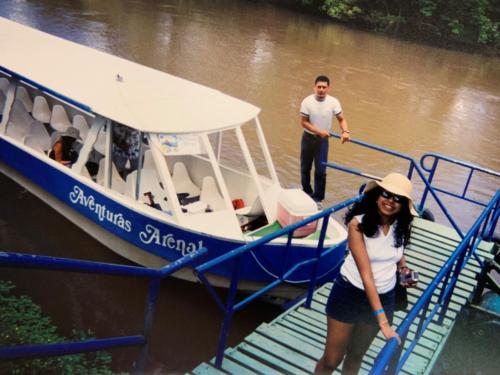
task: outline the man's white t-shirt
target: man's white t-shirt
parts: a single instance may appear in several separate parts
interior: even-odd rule
[[[300,109],[300,113],[304,116],[309,117],[309,121],[318,128],[324,130],[331,130],[333,115],[338,116],[342,111],[340,102],[335,98],[329,95],[327,95],[323,101],[318,101],[315,95],[311,94],[302,101]],[[304,129],[307,133],[314,134],[308,130]]]

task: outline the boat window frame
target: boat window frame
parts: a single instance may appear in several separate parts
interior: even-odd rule
[[[217,155],[216,159],[217,167],[220,170],[221,165],[220,160],[222,144],[222,132],[234,130],[240,151],[243,155],[248,171],[244,174],[252,179],[257,190],[257,195],[261,202],[265,215],[268,220],[271,220],[273,216],[273,211],[268,201],[260,176],[257,171],[253,158],[243,133],[242,127],[246,125],[250,126],[252,123],[245,123],[231,128],[221,129],[217,131],[207,132],[206,134],[211,150],[212,146],[207,136],[210,134],[218,133]],[[271,185],[280,188],[281,187],[271,156],[269,149],[266,142],[259,118],[256,116],[253,120],[261,152],[271,180]],[[229,166],[223,166],[226,168],[235,169]],[[224,187],[228,193],[227,189],[224,182]]]

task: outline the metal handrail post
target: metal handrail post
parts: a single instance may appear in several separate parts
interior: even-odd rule
[[[283,263],[283,265],[280,276],[280,280],[284,280],[284,277],[283,277],[285,273],[289,258],[291,249],[291,244],[293,236],[294,231],[290,231],[288,234],[287,242],[286,244],[285,251],[285,255]]]
[[[451,273],[453,273],[449,285],[450,286],[443,290],[443,295],[444,301],[442,301],[441,306],[442,306],[439,314],[438,324],[442,325],[452,297],[453,291],[455,287],[460,273],[463,268],[466,257],[466,253],[471,246],[470,240],[469,243],[465,249],[461,253],[457,259],[455,263],[455,268],[448,273],[448,278]]]
[[[149,341],[153,324],[155,312],[159,291],[161,280],[160,278],[154,278],[150,280],[149,285],[146,307],[146,311],[145,313],[143,334],[145,341],[141,349],[135,368],[135,374],[139,375],[144,373],[145,362],[149,347]]]
[[[462,193],[462,197],[465,197],[466,194],[472,178],[473,173],[475,172],[475,168],[470,168],[470,171],[465,185]]]
[[[500,200],[496,205],[495,209],[493,211],[492,217],[487,228],[484,238],[487,241],[491,241],[492,238],[499,220],[500,214]]]
[[[429,299],[424,305],[421,310],[420,320],[417,327],[416,331],[416,335],[418,335],[421,331],[423,327],[429,307],[431,300]]]
[[[437,168],[438,163],[438,159],[434,156],[434,161],[430,171],[427,179],[430,185],[432,186],[432,182]],[[420,203],[420,207],[418,208],[422,209],[425,205],[425,203],[429,190],[429,188],[426,184],[425,186]],[[420,165],[421,163],[423,169],[425,170],[421,158]]]
[[[215,368],[221,369],[223,360],[224,353],[229,332],[231,322],[234,311],[233,307],[236,296],[237,291],[237,287],[239,280],[239,272],[241,261],[241,255],[236,257],[231,280],[230,288],[228,292],[227,303],[226,308],[224,314],[224,319],[220,334],[215,363]]]
[[[316,250],[316,260],[313,265],[311,272],[311,277],[308,288],[308,292],[305,304],[305,308],[310,308],[312,300],[312,296],[316,285],[317,274],[319,265],[319,260],[323,251],[324,245],[324,241],[329,220],[331,213],[323,217],[323,221],[321,230],[320,235],[318,246]]]

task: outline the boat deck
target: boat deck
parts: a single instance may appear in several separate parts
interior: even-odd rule
[[[213,366],[214,360],[201,364],[192,370],[191,374],[253,374],[257,373],[274,374],[290,373],[295,374],[309,374],[313,372],[316,363],[322,355],[326,336],[326,318],[324,309],[332,283],[327,283],[315,292],[311,309],[304,308],[303,300],[268,324],[264,323],[235,347],[226,349],[221,372]],[[453,229],[426,220],[415,219],[410,243],[405,252],[408,264],[420,273],[420,281],[417,288],[408,289],[409,309],[413,306],[459,243],[459,238]],[[461,310],[471,296],[477,284],[476,277],[480,270],[477,259],[471,258],[459,277],[446,317],[441,325],[435,321],[430,324],[400,372],[406,374],[429,374],[443,348]],[[385,342],[379,332],[364,357],[360,373],[368,373]],[[477,251],[481,259],[491,259],[493,244],[482,242]],[[406,315],[405,310],[395,313],[394,324],[399,325]],[[408,339],[414,338],[416,323],[410,328]],[[430,310],[438,298],[433,295]],[[410,344],[407,339],[405,349]]]

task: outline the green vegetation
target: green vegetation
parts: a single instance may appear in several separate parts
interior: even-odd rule
[[[396,33],[405,37],[427,41],[437,44],[451,44],[480,48],[491,48],[497,51],[500,49],[500,2],[491,0],[344,0],[296,0],[299,5],[321,12],[338,21],[356,25],[387,33]]]
[[[6,346],[63,342],[69,340],[56,333],[57,328],[53,325],[48,317],[44,316],[39,306],[33,303],[29,297],[23,296],[15,296],[12,292],[15,287],[11,282],[0,280],[0,346]],[[98,352],[47,358],[6,361],[0,361],[0,374],[109,374],[114,374],[109,368],[111,361],[111,356],[104,352]],[[72,340],[78,341],[90,338],[90,332],[74,332]]]

